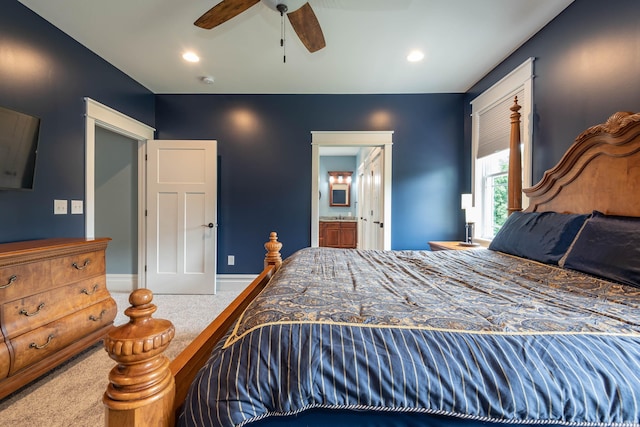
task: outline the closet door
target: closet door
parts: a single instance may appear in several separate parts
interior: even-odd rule
[[[217,213],[216,205],[217,181],[217,141],[150,140],[147,146],[147,287],[155,293],[198,294],[214,294],[216,290],[215,278]]]

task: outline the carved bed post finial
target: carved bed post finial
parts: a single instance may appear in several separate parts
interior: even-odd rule
[[[520,124],[520,115],[519,110],[521,109],[516,95],[514,98],[514,105],[509,109],[512,111],[511,118],[510,150],[509,157],[508,186],[508,214],[522,210],[522,169],[520,145],[521,145]]]
[[[130,317],[129,323],[113,328],[104,340],[105,349],[109,356],[118,363],[109,374],[109,384],[103,398],[106,409],[106,425],[110,427],[125,425],[130,426],[165,426],[174,425],[173,402],[175,391],[175,382],[169,367],[169,360],[163,353],[175,335],[175,330],[171,321],[151,318],[157,307],[151,303],[153,295],[149,289],[139,289],[132,292],[129,298],[131,306],[125,310],[125,314]]]
[[[282,258],[280,252],[279,252],[282,247],[282,243],[277,241],[277,232],[270,232],[270,240],[264,246],[267,251],[265,257],[264,264],[265,268],[269,265],[275,265],[277,270],[281,266],[282,262]]]

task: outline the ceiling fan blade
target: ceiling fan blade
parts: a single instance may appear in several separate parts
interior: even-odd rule
[[[233,18],[261,1],[259,0],[224,0],[205,13],[195,21],[194,25],[204,29],[211,29]]]
[[[312,52],[318,51],[326,46],[324,36],[316,16],[310,4],[307,1],[303,6],[287,15],[294,30],[302,42],[309,51]]]

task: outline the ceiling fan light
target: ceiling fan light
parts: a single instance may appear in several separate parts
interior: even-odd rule
[[[418,50],[413,50],[408,54],[407,59],[410,62],[417,62],[421,61],[424,57],[424,53]]]
[[[284,5],[288,8],[288,12],[292,12],[297,10],[305,4],[308,0],[263,0],[266,5],[272,10],[279,11],[278,5]]]
[[[183,54],[182,56],[185,61],[195,63],[200,61],[200,59],[198,55],[193,52],[189,51],[184,53]]]

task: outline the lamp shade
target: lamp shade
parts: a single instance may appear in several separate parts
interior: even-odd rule
[[[465,209],[472,208],[473,206],[472,194],[462,194],[461,197],[461,209]]]
[[[465,222],[468,223],[475,223],[478,215],[478,213],[475,208],[471,207],[469,207],[465,209]]]

